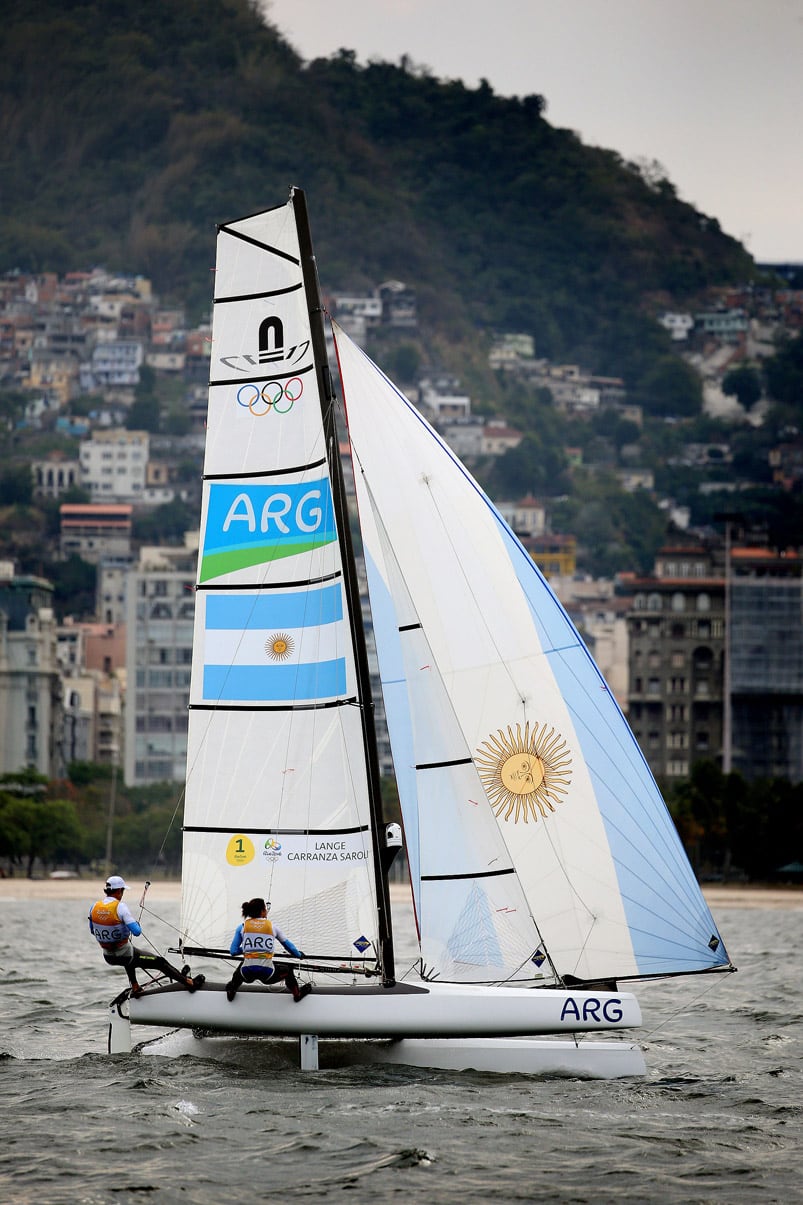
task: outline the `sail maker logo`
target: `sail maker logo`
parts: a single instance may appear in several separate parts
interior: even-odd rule
[[[240,570],[308,552],[332,542],[337,538],[330,484],[327,476],[316,481],[290,484],[233,484],[212,482],[209,494],[200,575],[201,582]]]
[[[230,354],[220,357],[219,361],[227,370],[250,374],[258,366],[278,364],[293,367],[298,371],[307,371],[312,365],[312,360],[303,368],[299,368],[311,350],[311,340],[307,338],[285,347],[284,323],[277,315],[269,315],[260,323],[257,333],[257,352]]]
[[[509,725],[506,734],[501,728],[476,750],[475,760],[479,775],[495,815],[507,821],[512,817],[514,822],[545,819],[567,793],[571,778],[571,759],[568,755],[566,741],[552,728],[535,723],[531,731],[527,721],[522,734],[521,724],[517,724],[515,735]]]

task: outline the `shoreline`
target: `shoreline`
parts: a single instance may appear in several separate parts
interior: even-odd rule
[[[786,886],[704,884],[702,890],[709,907],[803,908],[803,886],[793,885]],[[102,888],[102,880],[97,878],[51,879],[30,879],[21,878],[0,878],[0,902],[15,900],[55,901],[97,898]],[[152,880],[147,893],[150,900],[180,901],[181,887],[179,880]],[[410,886],[405,883],[391,883],[390,888],[391,901],[395,904],[409,903],[411,897]],[[127,902],[138,902],[143,894],[145,879],[132,877],[127,894]]]

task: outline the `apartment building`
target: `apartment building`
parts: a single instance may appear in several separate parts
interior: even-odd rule
[[[52,606],[53,585],[43,579],[27,575],[17,575],[11,562],[0,562],[0,773],[15,773],[24,768],[30,768],[49,777],[61,777],[64,772],[61,674],[57,657],[56,624]]]
[[[125,562],[131,557],[132,507],[128,504],[104,504],[63,503],[60,508],[60,550],[63,560],[74,554],[95,565],[106,559]]]
[[[721,757],[722,743],[725,600],[724,563],[718,550],[696,545],[668,547],[660,551],[653,576],[628,579],[627,588],[632,594],[632,607],[628,613],[628,715],[633,731],[656,777],[668,779],[686,778],[695,760]]]
[[[730,636],[728,642],[731,694],[731,766],[750,779],[780,777],[803,782],[803,569],[799,552],[790,550],[781,553],[765,548],[734,547],[731,557],[730,592]]]
[[[91,439],[85,440],[80,444],[80,460],[83,486],[96,501],[133,502],[143,501],[146,487],[146,473],[149,454],[149,437],[147,432],[114,428],[107,430],[96,430]]]
[[[187,735],[197,556],[197,534],[188,535],[184,547],[148,547],[141,549],[139,561],[129,572],[126,590],[126,639],[127,689],[126,693],[124,778],[127,785],[183,780],[186,773]]]

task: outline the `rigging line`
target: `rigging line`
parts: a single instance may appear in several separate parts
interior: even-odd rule
[[[159,864],[169,837],[176,819],[179,809],[182,805],[186,794],[186,783],[179,792],[177,799],[160,847],[152,864],[152,869],[151,873],[154,873],[156,868]],[[143,895],[143,902],[140,907],[144,909],[144,892]]]
[[[579,890],[570,877],[561,852],[556,846],[553,837],[551,826],[545,824],[547,840],[553,852],[554,858],[568,888],[570,896],[581,905],[590,921],[587,927],[577,959],[574,965],[574,970],[577,971],[580,959],[585,951],[599,918],[593,910],[586,902]],[[623,923],[628,929],[626,916]],[[596,848],[605,849],[594,842]],[[559,973],[557,978],[561,979]]]
[[[144,912],[149,916],[163,924],[169,929],[180,936],[181,933],[180,926],[166,919],[143,904],[140,913]],[[158,954],[158,949],[145,933],[141,934]]]
[[[277,825],[281,828],[281,820],[286,804],[286,798],[289,788],[292,767],[288,766],[290,751],[293,739],[293,731],[300,716],[294,710],[290,715],[287,730],[284,755],[285,773],[283,771],[277,811]],[[335,540],[329,553],[335,568],[324,576],[336,579],[341,583],[341,599],[342,592],[343,568],[339,551],[339,544]],[[310,772],[306,777],[305,817],[308,829],[312,827],[309,822],[312,814],[314,782]],[[311,727],[312,748],[314,749],[320,720],[327,718],[314,713],[324,710],[320,707],[316,706],[311,709],[313,713]],[[271,862],[268,875],[268,893],[272,896],[274,875],[277,868],[276,863]],[[305,596],[303,616],[306,621],[311,598],[309,589]],[[328,468],[330,458],[325,454],[319,463],[326,466],[327,481],[332,477]],[[304,866],[304,882],[305,886],[309,867]],[[302,898],[306,900],[306,889],[302,893]],[[320,576],[324,577],[323,570]]]
[[[527,964],[532,964],[532,955],[525,958],[518,966],[513,969],[507,977],[499,981],[502,984],[513,982],[515,976],[524,969]],[[557,983],[563,982],[553,962],[546,950],[546,958]],[[528,974],[526,981],[531,982],[539,981],[546,978],[540,970],[536,973]]]
[[[681,1012],[695,1006],[702,999],[710,993],[719,982],[715,979],[710,983],[692,999],[681,1004],[662,1021],[657,1024],[649,1031],[643,1035],[643,1040],[648,1040],[656,1033],[665,1026],[674,1021]]]

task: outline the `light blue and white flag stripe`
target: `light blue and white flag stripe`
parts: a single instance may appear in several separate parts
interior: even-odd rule
[[[305,592],[216,595],[206,597],[203,687],[203,698],[208,701],[312,701],[345,695],[347,686],[345,650],[348,637],[342,619],[342,592],[339,584]],[[281,652],[275,644],[278,638],[281,642]]]
[[[338,698],[346,694],[347,679],[345,657],[332,661],[300,665],[274,664],[259,666],[229,666],[204,664],[203,699],[208,702],[308,702]]]
[[[207,630],[205,642],[205,663],[237,666],[244,665],[299,664],[335,660],[343,654],[343,643],[346,634],[342,624],[328,624],[320,626],[297,628],[277,626],[256,630],[239,631],[232,629]],[[284,651],[274,651],[273,644],[280,637],[285,646]]]
[[[207,632],[214,629],[234,629],[241,630],[286,627],[296,628],[338,622],[343,616],[342,586],[339,582],[329,586],[289,593],[261,592],[257,594],[207,594],[205,625]]]

